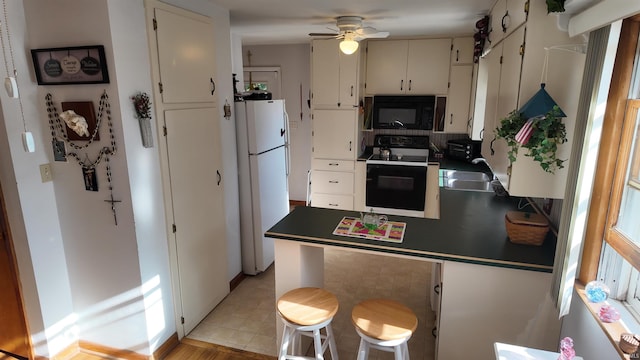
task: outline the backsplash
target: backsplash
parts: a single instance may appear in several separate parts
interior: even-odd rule
[[[386,135],[390,134],[399,135],[429,136],[429,140],[434,144],[441,149],[446,149],[448,140],[465,139],[469,138],[467,134],[452,134],[437,132],[426,130],[412,130],[390,129],[375,129],[371,131],[363,131],[363,136],[366,146],[373,146],[375,135],[382,134]]]

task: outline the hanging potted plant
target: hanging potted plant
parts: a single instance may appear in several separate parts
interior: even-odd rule
[[[553,105],[551,109],[544,114],[529,118],[522,112],[518,110],[514,110],[506,117],[500,121],[500,126],[495,129],[496,136],[505,140],[508,146],[508,156],[510,163],[515,162],[520,147],[527,149],[525,155],[531,157],[536,161],[539,162],[542,169],[546,172],[554,174],[557,169],[562,169],[565,160],[556,158],[558,145],[567,142],[565,125],[561,118],[565,116],[557,105]]]

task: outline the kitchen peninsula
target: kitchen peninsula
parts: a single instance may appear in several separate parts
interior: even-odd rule
[[[403,241],[398,243],[334,235],[333,231],[344,216],[360,217],[358,212],[308,207],[298,207],[265,233],[275,240],[276,266],[275,270],[276,298],[291,289],[303,286],[324,286],[324,248],[331,248],[422,260],[441,264],[441,299],[437,322],[438,329],[436,359],[456,359],[469,358],[488,359],[493,357],[493,343],[497,341],[535,348],[556,350],[561,325],[549,296],[556,238],[550,232],[541,247],[515,244],[508,241],[504,224],[504,217],[507,211],[516,210],[522,205],[518,198],[497,197],[492,193],[440,189],[441,211],[439,220],[396,216],[389,216],[389,220],[407,223]]]

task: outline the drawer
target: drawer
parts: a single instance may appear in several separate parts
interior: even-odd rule
[[[311,179],[311,186],[312,192],[317,193],[342,194],[353,195],[354,191],[354,173],[333,171],[313,171]]]
[[[353,210],[353,196],[349,195],[323,194],[313,193],[311,200],[311,206],[318,207],[335,209],[348,210]]]
[[[355,165],[355,161],[343,160],[321,159],[312,159],[312,169],[315,170],[341,171],[354,171]]]

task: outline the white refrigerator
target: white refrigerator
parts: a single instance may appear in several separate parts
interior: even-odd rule
[[[274,244],[272,239],[266,238],[263,233],[289,213],[289,200],[287,179],[289,171],[288,136],[288,121],[283,100],[249,100],[235,103],[239,174],[240,212],[242,266],[244,274],[255,275],[265,270],[274,262]]]

